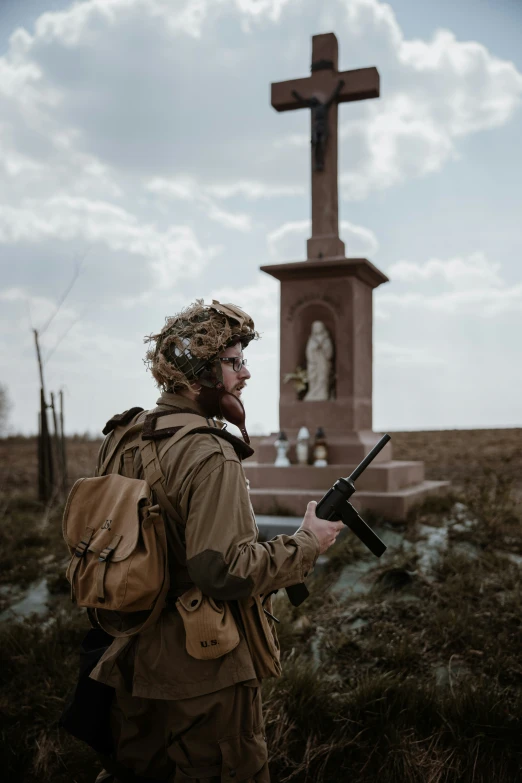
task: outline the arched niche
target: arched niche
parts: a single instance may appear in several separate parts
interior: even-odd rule
[[[330,399],[335,399],[336,395],[336,370],[337,320],[334,310],[326,303],[319,300],[304,303],[297,311],[294,318],[297,355],[296,365],[306,367],[307,363],[306,356],[306,345],[311,333],[312,325],[314,321],[322,321],[325,325],[328,331],[334,347],[332,361],[332,369],[330,381]],[[304,391],[300,399],[305,395]]]

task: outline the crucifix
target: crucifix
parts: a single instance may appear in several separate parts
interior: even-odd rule
[[[338,44],[336,36],[332,33],[312,36],[312,51],[311,76],[271,84],[271,104],[278,112],[306,108],[311,108],[312,218],[312,235],[307,244],[307,256],[309,260],[343,257],[345,252],[344,243],[339,239],[338,222],[338,155],[337,128],[338,104],[342,102],[355,101],[379,97],[379,73],[375,67],[338,72]]]

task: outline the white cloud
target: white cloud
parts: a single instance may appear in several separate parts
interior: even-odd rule
[[[230,228],[244,232],[249,231],[252,225],[252,221],[250,216],[244,213],[240,214],[235,214],[228,211],[224,210],[214,203],[210,202],[208,205],[208,210],[207,214],[210,219],[221,224],[227,228]]]
[[[204,186],[205,192],[218,198],[226,199],[238,196],[243,196],[250,200],[279,197],[301,196],[305,193],[305,189],[299,186],[271,184],[257,181],[239,180],[239,181],[208,185]]]
[[[284,7],[292,0],[235,0],[235,4],[238,10],[244,14],[251,17],[257,18],[265,16],[272,22],[279,22]]]
[[[146,183],[145,187],[149,192],[157,194],[161,196],[191,201],[197,200],[198,188],[195,178],[186,176],[180,176],[168,179],[156,177]]]
[[[122,23],[131,14],[146,15],[157,20],[174,33],[183,33],[196,39],[201,36],[203,27],[209,16],[233,8],[242,15],[246,23],[267,19],[276,24],[279,20],[283,10],[290,0],[174,0],[95,0],[85,0],[74,3],[69,9],[44,13],[36,22],[36,35],[47,42],[60,41],[64,46],[75,47],[83,37],[95,35],[97,29],[101,26],[115,26]]]
[[[265,273],[257,273],[255,280],[250,284],[242,286],[231,285],[224,285],[212,290],[208,302],[213,298],[223,303],[232,302],[256,317],[261,318],[264,325],[269,325],[271,332],[274,320],[278,316],[279,308],[279,297],[280,283]],[[259,326],[256,321],[256,329]]]
[[[340,135],[347,145],[364,151],[359,160],[342,172],[339,179],[340,189],[343,197],[355,200],[365,198],[372,189],[382,190],[394,186],[406,178],[420,176],[437,171],[449,157],[455,157],[456,153],[451,138],[443,126],[432,117],[428,105],[423,111],[414,97],[399,93],[383,101],[380,106],[369,108],[363,120],[350,121],[343,126]]]
[[[311,220],[290,221],[271,231],[267,236],[267,242],[270,255],[279,261],[292,260],[299,260],[306,257],[306,239],[310,237],[311,227]],[[379,243],[374,233],[369,229],[351,224],[347,221],[340,221],[340,235],[345,243],[347,257],[356,257],[373,256],[378,251]]]
[[[410,365],[418,366],[429,365],[441,365],[446,363],[446,360],[442,357],[431,355],[424,349],[420,349],[405,345],[397,345],[384,341],[377,340],[374,347],[374,351],[375,357],[381,366]]]
[[[0,242],[7,244],[22,242],[35,243],[50,239],[65,241],[80,239],[90,243],[101,243],[113,251],[123,251],[144,258],[154,272],[159,285],[173,286],[179,279],[196,277],[216,253],[216,248],[202,246],[189,226],[172,226],[162,231],[155,225],[141,222],[136,216],[114,204],[61,194],[44,201],[28,199],[22,207],[0,206]]]
[[[148,191],[166,199],[172,198],[195,203],[202,208],[209,219],[219,223],[227,228],[244,232],[250,230],[252,223],[251,216],[244,213],[233,213],[220,208],[208,194],[210,189],[198,183],[195,178],[181,176],[173,179],[155,178],[146,183],[145,187]]]
[[[399,293],[388,290],[376,290],[376,313],[378,318],[387,319],[393,311],[416,310],[437,314],[471,314],[481,317],[491,317],[505,313],[521,311],[522,305],[522,283],[508,285],[499,274],[500,264],[491,262],[483,252],[476,252],[467,257],[457,257],[446,260],[432,259],[423,264],[402,261],[391,265],[387,271],[392,285],[395,281],[411,284],[441,281],[452,289],[429,293],[409,290]]]
[[[457,141],[463,136],[502,125],[510,120],[520,105],[522,93],[522,76],[513,63],[496,58],[479,42],[460,42],[449,30],[437,30],[431,40],[406,40],[391,7],[376,0],[344,0],[348,29],[353,37],[351,48],[352,58],[360,52],[365,62],[378,64],[383,79],[382,98],[365,102],[358,108],[340,109],[340,130],[346,167],[341,173],[342,194],[345,198],[358,199],[365,198],[369,192],[394,186],[405,179],[438,171],[446,162],[458,155]]]
[[[276,149],[288,147],[292,147],[300,149],[310,147],[310,137],[302,133],[290,133],[282,136],[274,140],[273,147]]]
[[[504,289],[480,289],[467,291],[447,292],[436,295],[427,295],[415,292],[400,294],[377,292],[377,305],[382,317],[388,317],[390,308],[416,310],[441,314],[454,314],[467,315],[471,313],[478,316],[491,317],[510,312],[520,312],[522,307],[522,284],[516,284],[510,288]]]
[[[485,287],[503,287],[505,284],[499,273],[501,265],[490,261],[483,252],[476,252],[467,257],[457,257],[446,260],[431,259],[424,264],[418,264],[406,261],[401,261],[391,265],[386,271],[392,281],[400,281],[414,284],[418,282],[440,279],[457,289],[479,289]]]

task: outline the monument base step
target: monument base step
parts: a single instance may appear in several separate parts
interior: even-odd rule
[[[367,491],[362,490],[355,493],[350,500],[351,504],[361,513],[368,509],[391,520],[400,521],[405,520],[408,512],[412,507],[422,502],[426,497],[447,492],[450,486],[450,481],[431,481],[425,480],[416,485],[389,492]],[[255,514],[277,516],[303,517],[306,509],[307,503],[311,500],[319,501],[328,489],[326,486],[323,490],[313,489],[284,489],[280,488],[260,489],[250,489],[250,497]]]
[[[357,464],[329,464],[323,467],[292,464],[286,467],[277,467],[272,464],[263,464],[252,462],[244,462],[244,470],[252,489],[269,487],[273,491],[288,488],[297,489],[301,488],[308,489],[312,486],[323,486],[325,491],[340,477],[348,477],[355,468]],[[368,491],[389,493],[405,488],[421,484],[425,478],[423,461],[401,461],[391,460],[383,462],[370,464],[358,479],[356,485],[358,492]]]

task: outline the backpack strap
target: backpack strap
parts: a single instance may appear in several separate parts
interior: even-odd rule
[[[165,525],[166,536],[169,544],[168,549],[175,561],[175,571],[177,577],[192,582],[187,569],[185,553],[185,546],[181,532],[184,528],[184,523],[178,511],[168,497],[165,482],[165,478],[161,466],[156,443],[152,441],[145,442],[140,440],[139,447],[145,479],[153,491],[160,507],[166,514],[172,518],[174,524]]]
[[[169,499],[166,492],[164,475],[161,467],[157,447],[155,441],[144,441],[140,439],[138,442],[145,479],[154,492],[160,505],[165,511],[169,515],[179,524],[183,525],[183,521],[180,516],[179,513]]]
[[[126,436],[140,433],[142,428],[142,423],[139,419],[143,418],[139,413],[139,417],[138,421],[132,420],[126,423],[124,426],[113,431],[113,443],[107,448],[107,452],[103,456],[103,461],[96,473],[97,476],[103,476],[107,468],[121,443]],[[120,428],[119,432],[115,431]]]
[[[142,407],[134,407],[128,410],[127,410],[120,414],[115,414],[105,425],[102,431],[103,435],[107,435],[117,427],[123,425],[127,425],[136,415],[144,410]]]
[[[190,412],[178,413],[173,413],[170,411],[153,411],[147,415],[144,421],[142,435],[142,440],[161,440],[175,436],[180,429],[192,425],[199,427],[211,428],[218,431],[226,426],[210,417],[206,417],[200,414]],[[157,429],[158,419],[161,419],[161,428]],[[172,440],[172,444],[176,442],[179,438]]]
[[[176,434],[180,427],[193,422],[198,422],[202,426],[212,427],[216,429],[220,429],[227,426],[210,417],[206,417],[188,410],[184,409],[179,412],[174,413],[170,410],[164,411],[153,411],[148,413],[144,421],[142,436],[143,440],[161,440]],[[157,429],[158,419],[161,419],[161,428]]]

